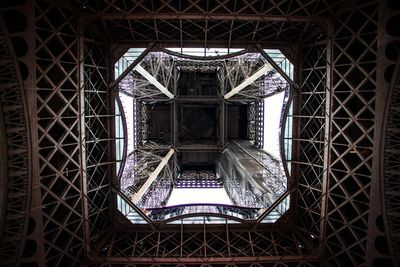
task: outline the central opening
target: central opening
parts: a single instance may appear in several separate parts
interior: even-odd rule
[[[189,59],[166,50],[148,52],[133,69],[119,84],[119,101],[116,108],[120,116],[116,121],[117,134],[121,135],[116,145],[117,157],[125,167],[118,171],[120,178],[120,190],[124,197],[118,198],[118,208],[132,212],[131,206],[139,209],[153,221],[170,221],[181,216],[194,216],[190,223],[204,221],[205,214],[217,222],[223,217],[238,220],[254,220],[261,216],[272,223],[289,209],[289,199],[287,179],[291,150],[291,126],[290,121],[289,82],[271,65],[271,61],[290,68],[283,70],[290,76],[293,70],[287,60],[279,50],[265,51],[270,56],[252,51],[219,57],[225,50],[219,49],[218,57],[209,60],[205,57]],[[145,50],[136,48],[130,50],[116,63],[116,77]],[[122,153],[124,146],[127,150],[125,159]],[[132,218],[140,216],[127,214]],[[270,208],[279,200],[275,208]]]
[[[217,143],[218,137],[217,123],[219,120],[218,111],[218,107],[214,105],[196,104],[180,104],[180,131],[179,140],[184,143],[189,142],[197,143],[210,142]]]

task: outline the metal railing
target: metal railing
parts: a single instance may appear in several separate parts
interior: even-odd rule
[[[186,204],[160,208],[140,209],[129,200],[124,194],[114,187],[113,190],[116,195],[117,205],[117,209],[130,221],[134,224],[147,224],[156,222],[171,223],[183,223],[187,224],[200,223],[224,223],[229,221],[229,223],[242,222],[248,222],[257,221],[263,223],[274,223],[289,210],[290,204],[290,192],[286,191],[274,204],[267,208],[250,208],[231,205],[211,204],[206,203],[202,204]]]

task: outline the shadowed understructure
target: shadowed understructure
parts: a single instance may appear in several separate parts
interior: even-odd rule
[[[343,1],[317,0],[296,1],[182,0],[147,1],[129,0],[6,0],[0,4],[0,266],[396,266],[400,264],[399,230],[400,102],[400,4],[394,0]],[[280,92],[288,92],[282,111],[280,159],[260,151],[264,145],[264,99]],[[204,188],[225,188],[234,205],[205,204],[165,206],[172,190],[181,187]],[[243,183],[227,172],[243,168],[248,159],[252,165],[270,171],[269,177],[285,177],[286,185],[270,199],[245,178]],[[285,71],[284,60],[276,61],[272,49],[294,65],[290,75]],[[229,158],[235,168],[223,171],[224,159]],[[124,110],[123,101],[133,101],[130,110]],[[186,54],[191,49],[203,49],[195,56]],[[129,135],[129,127],[136,129]]]

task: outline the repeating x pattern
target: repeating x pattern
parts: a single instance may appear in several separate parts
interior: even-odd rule
[[[381,70],[384,75],[384,83],[389,87],[387,99],[387,105],[388,109],[385,114],[387,116],[386,135],[384,135],[385,140],[384,163],[384,194],[385,198],[388,232],[388,236],[391,242],[392,257],[398,266],[400,263],[400,249],[398,245],[400,240],[399,225],[399,195],[400,187],[399,189],[400,174],[399,170],[400,162],[400,142],[399,138],[400,128],[400,116],[399,118],[400,97],[400,35],[396,28],[395,24],[398,20],[400,15],[400,8],[395,1],[387,1],[387,6],[385,6],[390,12],[385,18],[383,25],[385,25],[385,41],[387,41],[384,52],[384,61],[386,68]],[[383,236],[378,236],[377,239],[381,240]]]
[[[72,13],[67,9],[42,1],[35,1],[35,22],[36,78],[37,128],[38,148],[40,189],[41,187],[43,246],[47,266],[58,266],[62,264],[76,264],[82,260],[84,244],[84,222],[82,218],[82,188],[83,184],[82,175],[80,136],[79,114],[78,75],[79,67],[77,55],[78,50],[77,25]]]
[[[17,13],[8,8],[4,20],[11,33],[12,43],[21,52],[24,45],[33,56],[15,55],[22,58],[17,69],[4,28],[0,37],[1,61],[1,81],[11,81],[1,85],[1,103],[7,129],[9,189],[7,214],[12,214],[14,222],[4,221],[10,242],[3,238],[0,249],[5,266],[25,261],[25,266],[80,266],[84,260],[85,250],[94,255],[93,266],[134,266],[133,259],[141,261],[138,265],[163,265],[156,260],[182,258],[188,261],[168,263],[177,266],[190,265],[209,266],[213,263],[193,262],[197,259],[219,259],[215,266],[259,266],[251,260],[264,261],[263,266],[348,266],[392,264],[387,255],[390,249],[399,254],[395,247],[398,236],[397,198],[390,189],[398,185],[398,141],[395,137],[398,129],[397,106],[398,83],[393,83],[385,153],[386,178],[384,186],[388,221],[370,208],[376,200],[377,189],[373,186],[377,128],[378,92],[380,88],[379,77],[390,83],[399,46],[397,25],[399,8],[394,1],[363,1],[354,9],[351,0],[342,7],[343,1],[233,1],[207,1],[201,0],[179,1],[71,1],[92,22],[85,33],[78,30],[80,25],[68,5],[51,1],[23,1]],[[180,44],[215,45],[240,46],[252,42],[287,45],[302,42],[309,43],[299,50],[298,79],[300,83],[294,117],[298,124],[295,135],[293,166],[298,179],[297,218],[295,222],[289,220],[268,231],[260,229],[240,230],[228,225],[211,229],[203,225],[197,229],[175,228],[163,231],[148,228],[122,231],[108,231],[112,219],[119,221],[118,214],[112,213],[109,183],[115,174],[112,146],[113,138],[112,119],[114,100],[108,88],[110,77],[109,47],[94,32],[99,28],[109,40],[147,42],[151,40]],[[27,132],[23,109],[17,102],[23,103],[22,84],[17,83],[19,70],[28,96],[32,133]],[[332,18],[333,24],[322,39],[315,19],[336,14],[340,10],[345,12]],[[382,36],[389,36],[379,48],[378,28],[386,28]],[[376,239],[371,238],[371,225],[378,225],[380,232]],[[31,182],[36,185],[29,190],[28,167],[33,165]],[[386,69],[377,69],[380,58],[385,57]],[[385,231],[391,231],[391,246],[387,247]],[[326,263],[316,262],[320,252],[328,258]],[[378,14],[386,9],[392,11],[386,19]],[[28,205],[31,209],[30,214],[21,215]],[[28,162],[29,145],[34,151]],[[293,227],[294,231],[282,229],[283,225]],[[30,144],[24,133],[29,133],[32,139]],[[241,261],[227,265],[224,261]]]
[[[2,220],[2,228],[0,231],[0,236],[4,236],[0,242],[0,250],[1,266],[14,266],[20,264],[20,258],[24,247],[25,225],[27,218],[29,201],[28,160],[28,147],[27,124],[24,107],[25,100],[19,73],[15,51],[11,49],[12,45],[12,41],[26,45],[23,40],[15,36],[11,39],[12,35],[19,31],[18,25],[11,28],[9,32],[1,15],[0,16],[0,78],[1,82],[0,89],[0,140],[1,157],[6,156],[1,161],[1,179],[5,179],[2,183],[2,198],[7,197],[6,204],[1,212]]]

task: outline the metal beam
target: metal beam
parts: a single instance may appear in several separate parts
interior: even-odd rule
[[[254,14],[248,14],[208,13],[179,13],[181,14],[173,13],[145,13],[129,12],[109,13],[105,13],[99,12],[90,14],[84,16],[85,19],[118,20],[188,20],[202,20],[243,21],[258,21],[283,22],[287,21],[294,22],[312,22],[321,18],[319,17],[302,16],[288,15],[276,15]]]
[[[244,80],[243,82],[231,90],[231,91],[224,95],[224,99],[228,99],[240,92],[240,91],[244,89],[251,84],[256,80],[269,71],[273,69],[273,66],[269,64],[266,64],[260,69],[252,75]]]
[[[150,43],[149,43],[146,49],[129,65],[119,76],[110,86],[110,88],[112,88],[117,85],[133,70],[135,66],[139,64],[139,63],[153,48],[155,44],[152,42]]]
[[[174,95],[170,93],[168,89],[166,88],[159,82],[148,72],[142,67],[139,64],[133,69],[139,73],[147,80],[157,88],[164,94],[171,99],[175,98],[174,97]]]
[[[155,170],[151,173],[146,181],[136,194],[132,195],[131,201],[135,204],[137,204],[147,190],[156,179],[171,157],[174,153],[174,149],[171,148],[167,154],[161,161]]]
[[[297,90],[298,86],[297,83],[295,86],[294,82],[281,68],[264,50],[262,46],[260,44],[256,44],[256,47],[260,54],[273,66],[276,70],[286,81],[292,85],[294,85]]]
[[[146,264],[152,264],[156,263],[163,264],[197,264],[204,263],[205,259],[210,259],[209,262],[222,264],[243,263],[265,263],[270,262],[274,263],[284,261],[290,262],[307,261],[315,261],[317,256],[311,255],[280,255],[278,256],[261,256],[227,257],[189,257],[187,258],[169,257],[115,257],[117,256],[112,257],[108,256],[104,257],[93,257],[93,263],[97,263],[102,264],[106,263],[109,264],[128,264],[133,262],[137,263]],[[206,246],[203,248],[207,248]]]

